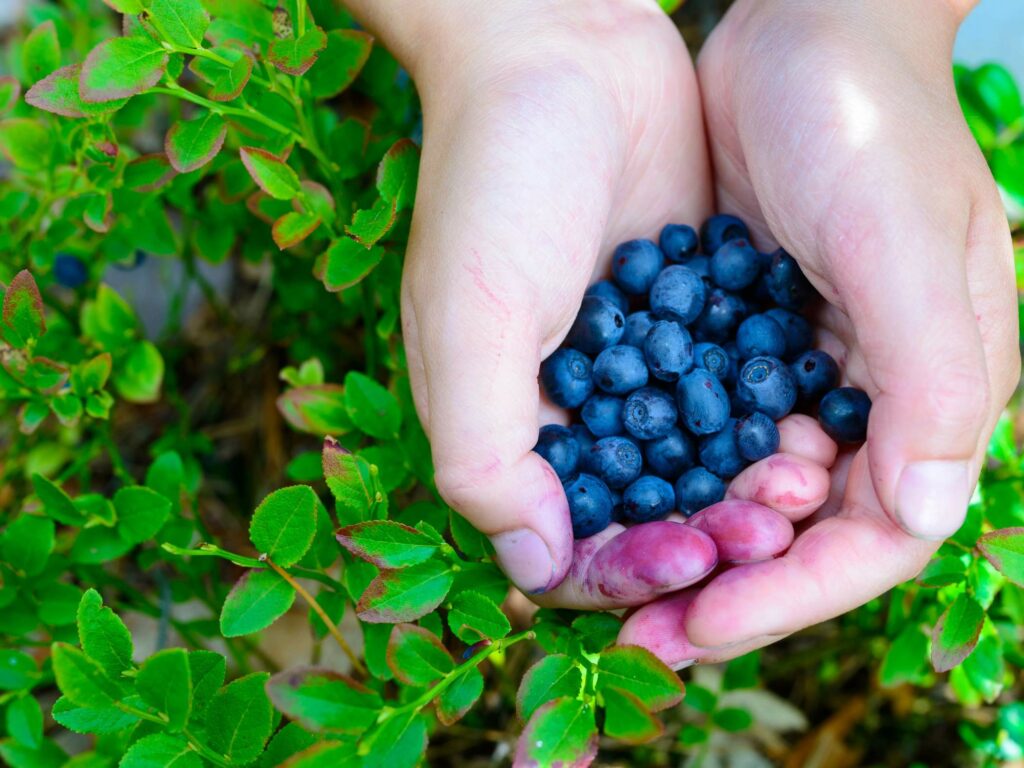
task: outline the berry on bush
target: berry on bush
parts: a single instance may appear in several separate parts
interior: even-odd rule
[[[88,270],[84,262],[76,256],[64,253],[60,253],[54,258],[53,275],[58,283],[68,288],[78,288],[88,280]]]

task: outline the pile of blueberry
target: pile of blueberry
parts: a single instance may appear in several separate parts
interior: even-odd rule
[[[723,498],[727,482],[748,465],[777,452],[780,438],[776,422],[794,410],[816,412],[823,429],[841,444],[864,441],[871,400],[862,390],[836,386],[840,372],[833,357],[813,348],[813,327],[800,313],[816,294],[793,258],[782,249],[768,255],[751,246],[747,226],[733,215],[714,215],[703,224],[699,234],[689,225],[666,225],[657,244],[645,239],[621,244],[613,254],[612,278],[590,286],[564,344],[541,364],[541,381],[551,401],[574,412],[573,426],[549,425],[542,428],[535,451],[547,460],[564,484],[576,538],[591,536],[615,521],[638,523],[661,519],[674,510],[689,516]]]

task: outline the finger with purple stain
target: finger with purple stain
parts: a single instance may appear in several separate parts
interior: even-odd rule
[[[828,470],[811,460],[791,454],[779,453],[771,456],[743,470],[730,484],[726,492],[726,499],[741,499],[767,506],[795,522],[809,516],[824,503],[828,496],[830,481]]]
[[[771,559],[786,551],[794,539],[794,530],[791,522],[782,514],[761,504],[743,500],[735,499],[720,502],[702,510],[688,519],[686,525],[707,533],[715,543],[720,562],[744,563]]]

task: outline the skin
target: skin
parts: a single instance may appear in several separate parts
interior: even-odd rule
[[[942,540],[960,525],[993,427],[1019,376],[1011,250],[1006,221],[992,180],[959,112],[950,75],[951,41],[968,5],[919,0],[846,3],[805,0],[739,0],[716,30],[699,61],[700,87],[678,32],[650,0],[574,3],[522,0],[480,6],[461,0],[424,4],[349,0],[353,12],[397,54],[416,79],[424,104],[424,142],[419,189],[403,283],[403,320],[413,394],[433,447],[438,491],[492,540],[505,572],[540,604],[585,608],[643,606],[630,617],[619,640],[648,646],[673,665],[730,657],[852,608],[918,572]],[[845,381],[864,388],[874,400],[867,445],[855,452],[836,446],[811,419],[793,415],[780,424],[781,453],[745,470],[729,487],[729,501],[760,504],[765,541],[747,541],[746,557],[712,557],[708,542],[725,541],[729,515],[706,513],[702,525],[672,520],[625,530],[618,526],[574,544],[564,494],[551,468],[531,451],[539,424],[566,421],[539,395],[538,364],[563,340],[584,292],[620,241],[655,236],[665,222],[698,222],[714,208],[737,213],[750,222],[758,248],[787,247],[826,300],[820,344],[845,366]],[[643,562],[653,533],[690,555]],[[785,524],[796,527],[796,538],[782,557],[788,537]]]

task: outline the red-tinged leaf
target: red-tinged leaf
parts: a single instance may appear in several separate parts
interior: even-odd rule
[[[86,103],[79,94],[79,81],[83,64],[74,64],[59,69],[33,85],[25,95],[26,102],[34,107],[69,118],[79,118],[99,116],[115,111],[125,104],[128,99],[122,99],[97,103]]]
[[[21,91],[20,84],[16,78],[4,75],[0,77],[0,116],[11,110],[17,104]]]
[[[946,672],[960,664],[975,649],[985,618],[985,612],[975,599],[965,593],[960,593],[940,617],[933,631],[931,660],[934,669],[938,672]]]
[[[327,46],[327,34],[317,26],[305,32],[301,38],[297,39],[291,38],[274,40],[268,50],[267,58],[274,66],[285,73],[298,76],[304,74],[316,62],[318,54]]]
[[[371,513],[384,497],[370,464],[365,459],[346,450],[334,438],[326,437],[322,448],[322,465],[325,479],[329,489],[336,500],[339,519],[343,524],[365,522],[371,518]]]
[[[274,241],[281,250],[291,247],[303,241],[321,225],[321,217],[313,213],[298,213],[291,210],[275,221],[272,227],[272,236]]]
[[[991,564],[1010,581],[1020,587],[1024,587],[1024,526],[993,531],[980,537],[977,543],[978,549]]]
[[[2,336],[7,343],[16,348],[21,349],[27,346],[29,341],[40,338],[46,330],[43,302],[37,284],[28,270],[22,270],[13,278],[4,295],[2,314],[3,323]]]
[[[368,248],[374,245],[386,235],[394,225],[397,217],[395,202],[379,198],[370,209],[356,211],[351,224],[346,227],[346,232],[364,246]]]
[[[685,692],[684,685],[677,675],[647,649],[637,646],[616,646],[601,652],[598,663],[598,691],[609,686],[631,691],[652,711],[657,712],[673,706],[681,701]]]
[[[565,697],[551,700],[536,710],[519,739],[513,763],[514,768],[539,768],[551,766],[562,768],[584,768],[592,763],[597,754],[598,738],[592,709],[576,698]]]
[[[212,49],[219,55],[233,62],[230,67],[208,58],[194,57],[189,66],[190,70],[211,86],[207,96],[210,100],[222,102],[230,101],[238,97],[249,82],[255,61],[252,53],[245,49],[221,46]]]
[[[104,3],[114,11],[123,14],[136,14],[140,13],[144,10],[144,6],[142,0],[104,0]]]
[[[154,153],[140,156],[127,164],[124,173],[124,187],[139,192],[150,192],[161,188],[170,182],[177,174],[165,154]]]
[[[271,225],[278,219],[289,211],[289,202],[276,199],[261,190],[257,190],[246,198],[246,207],[254,216]]]
[[[169,58],[167,50],[154,40],[144,35],[109,39],[98,45],[90,52],[82,66],[79,81],[79,94],[85,102],[97,103],[127,98],[142,92],[155,85],[165,73]]]
[[[379,264],[385,252],[377,247],[367,249],[351,238],[344,237],[335,240],[321,258],[319,277],[329,291],[336,292],[357,284]]]
[[[387,152],[379,165],[376,185],[379,192],[384,199],[394,202],[398,211],[412,207],[414,201],[420,154],[419,147],[409,139],[402,139],[395,143]]]
[[[382,568],[399,568],[417,564],[426,561],[438,551],[439,544],[416,529],[393,521],[367,521],[338,529],[337,538],[339,543],[355,555]],[[341,472],[340,467],[332,466],[325,469],[325,476],[336,477]],[[336,456],[328,459],[336,464]]]
[[[351,85],[368,59],[373,46],[373,37],[365,32],[359,30],[343,29],[331,30],[327,35],[326,47],[319,55],[315,64],[306,76],[315,98],[331,98],[339,94]]]
[[[22,59],[25,72],[32,83],[37,81],[50,74],[60,67],[61,51],[56,27],[52,19],[48,19],[34,28],[25,38],[22,43]]]
[[[112,195],[108,194],[101,194],[97,193],[84,197],[87,201],[83,216],[84,223],[94,231],[101,234],[108,232],[113,222]]]
[[[452,725],[465,715],[482,694],[484,686],[484,678],[476,667],[469,667],[466,671],[460,674],[442,693],[437,700],[436,708],[438,720],[446,726]]]
[[[647,742],[660,736],[664,730],[664,724],[649,711],[642,701],[634,694],[627,690],[611,687],[603,690],[605,714],[604,731],[607,736],[629,744],[639,744]]]
[[[582,674],[577,664],[567,656],[560,654],[551,654],[539,660],[524,675],[519,686],[516,699],[517,715],[524,721],[528,720],[542,704],[556,698],[578,696],[583,682]]]
[[[344,393],[342,386],[331,384],[289,389],[277,399],[278,410],[290,425],[301,431],[319,435],[337,435],[351,431],[352,425],[345,409]]]
[[[378,694],[346,676],[330,670],[315,668],[298,668],[281,672],[269,678],[266,688],[271,699],[278,709],[310,731],[358,734],[362,733],[376,721],[383,704]]]
[[[424,628],[413,624],[403,623],[394,627],[389,638],[386,653],[387,664],[397,679],[408,685],[423,687],[429,686],[452,671],[455,665],[453,660],[436,635]]]
[[[167,157],[174,169],[180,173],[188,173],[201,167],[214,158],[223,146],[227,131],[227,126],[222,117],[209,110],[204,114],[192,120],[175,123],[166,135],[164,144]]]
[[[328,189],[318,182],[303,179],[301,185],[305,195],[304,199],[297,198],[292,201],[292,207],[296,212],[301,213],[305,211],[304,205],[307,200],[313,212],[319,215],[322,221],[333,222],[335,218],[335,202]]]
[[[357,613],[360,619],[369,623],[395,623],[415,620],[437,608],[444,599],[454,580],[454,574],[445,563],[438,560],[429,560],[423,563],[407,568],[383,572],[374,579],[360,598],[357,605]]]
[[[301,191],[301,185],[298,177],[293,169],[282,159],[262,149],[254,147],[242,147],[239,152],[242,160],[253,179],[262,190],[275,199],[284,200],[290,200],[299,195]]]

